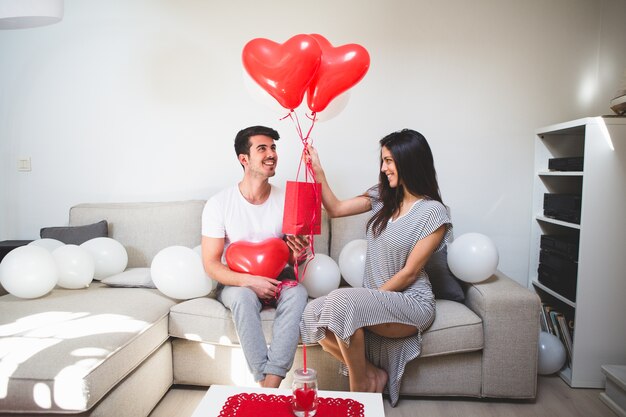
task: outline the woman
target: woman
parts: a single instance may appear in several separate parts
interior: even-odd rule
[[[300,326],[303,343],[318,343],[343,364],[343,371],[348,373],[351,391],[370,392],[383,392],[386,385],[392,406],[397,404],[401,379],[407,362],[419,356],[421,349],[421,333],[431,325],[435,316],[435,300],[429,280],[423,268],[432,253],[442,248],[450,238],[452,226],[446,209],[441,199],[431,150],[425,138],[416,131],[405,129],[386,136],[380,141],[381,155],[379,182],[364,194],[348,200],[338,200],[329,186],[315,148],[309,147],[309,157],[318,180],[322,185],[322,201],[330,217],[341,217],[372,211],[366,229],[367,247],[363,288],[341,288],[310,302],[304,312]]]

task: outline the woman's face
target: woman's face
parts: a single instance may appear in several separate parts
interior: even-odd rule
[[[381,172],[387,176],[389,183],[390,187],[393,188],[397,187],[400,181],[393,157],[389,149],[383,146],[381,150],[381,157],[382,161],[381,168]]]

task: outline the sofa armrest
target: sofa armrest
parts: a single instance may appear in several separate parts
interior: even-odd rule
[[[536,398],[537,374],[538,338],[540,330],[540,299],[534,292],[524,287],[498,270],[492,277],[480,283],[467,284],[465,304],[482,319],[484,340],[482,372],[482,395],[486,397],[525,398]]]

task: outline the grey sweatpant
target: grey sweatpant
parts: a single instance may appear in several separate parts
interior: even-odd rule
[[[263,307],[262,303],[251,289],[244,287],[225,286],[218,294],[218,299],[223,305],[231,310],[240,342],[249,368],[257,382],[265,378],[266,374],[271,374],[285,377],[293,363],[299,339],[299,323],[308,299],[307,290],[299,284],[293,287],[283,287],[276,304],[276,310],[273,328],[273,339],[268,347],[262,330],[260,312]]]

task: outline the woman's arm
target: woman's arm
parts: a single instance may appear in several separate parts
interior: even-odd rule
[[[443,238],[447,227],[443,225],[426,237],[418,241],[409,255],[404,267],[378,289],[385,291],[402,291],[415,282],[421,270],[423,269],[431,255],[438,246]]]
[[[365,195],[361,195],[345,200],[338,199],[330,187],[321,164],[317,150],[310,145],[307,148],[307,157],[311,164],[317,180],[322,185],[322,202],[328,214],[331,218],[348,216],[363,213],[371,209],[371,203],[369,198]]]

